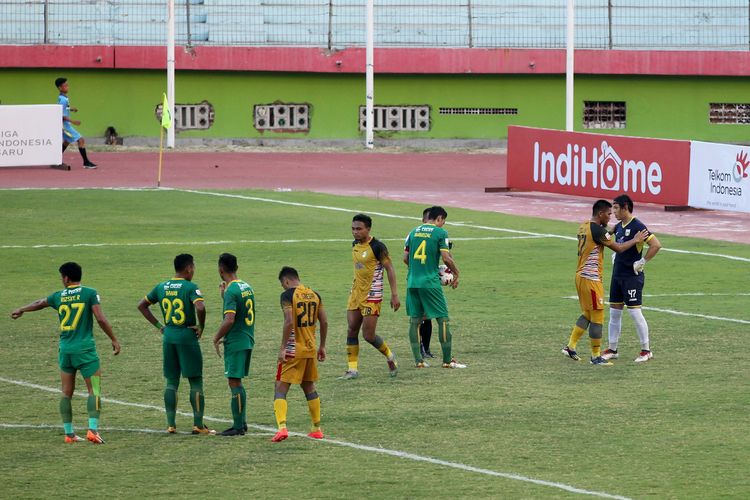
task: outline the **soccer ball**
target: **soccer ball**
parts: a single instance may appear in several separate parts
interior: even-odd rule
[[[450,270],[446,265],[439,265],[438,269],[441,285],[446,286],[450,285],[454,281],[454,276]]]

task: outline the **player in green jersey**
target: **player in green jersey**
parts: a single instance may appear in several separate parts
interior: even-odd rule
[[[449,241],[447,231],[442,229],[448,214],[440,205],[430,208],[426,222],[418,226],[410,232],[406,240],[404,255],[404,261],[408,267],[407,290],[407,313],[410,318],[409,338],[417,369],[426,367],[421,351],[419,337],[419,327],[424,319],[436,319],[439,329],[439,339],[442,350],[444,368],[466,368],[452,357],[452,339],[450,331],[447,305],[440,281],[438,269],[441,258],[454,275],[454,281],[450,284],[454,288],[458,287],[459,270],[449,250]]]
[[[167,433],[176,433],[176,420],[177,392],[181,376],[188,378],[190,385],[190,400],[193,411],[194,419],[192,434],[216,434],[213,430],[207,428],[203,422],[204,406],[203,380],[202,375],[203,362],[201,348],[199,342],[205,325],[206,311],[201,291],[192,280],[195,270],[193,256],[188,254],[179,254],[174,260],[175,277],[158,284],[138,303],[138,309],[147,320],[161,332],[163,343],[163,371],[166,382],[164,397],[168,426]],[[158,321],[148,307],[158,303],[163,314],[164,325]]]
[[[254,342],[255,308],[255,299],[252,287],[237,277],[238,264],[235,255],[224,253],[219,256],[218,269],[221,278],[220,291],[223,298],[223,320],[213,340],[217,354],[222,357],[221,344],[224,344],[224,373],[231,391],[231,408],[233,419],[233,426],[219,434],[225,436],[233,436],[244,435],[247,430],[246,415],[246,392],[241,379],[248,376]]]
[[[62,417],[66,443],[74,443],[84,440],[75,434],[72,419],[72,408],[71,399],[74,393],[76,372],[80,371],[86,383],[88,394],[89,429],[87,433],[87,439],[94,444],[103,444],[104,442],[98,431],[101,403],[101,368],[93,336],[93,317],[97,320],[99,326],[111,340],[114,356],[120,353],[120,345],[112,330],[111,326],[104,314],[96,290],[81,285],[82,267],[75,262],[66,262],[59,269],[64,289],[15,310],[11,314],[12,319],[18,319],[26,312],[36,311],[49,307],[57,310],[60,324],[59,363],[61,373],[62,397],[60,403],[60,412]]]

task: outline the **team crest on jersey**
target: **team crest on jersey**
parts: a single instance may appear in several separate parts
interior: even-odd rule
[[[99,301],[101,301],[99,294],[96,295],[97,301],[101,302]]]
[[[626,229],[625,232],[625,236],[630,236],[630,229]]]
[[[198,296],[202,296],[202,293],[200,289],[196,289],[196,293]]]
[[[362,254],[362,258],[366,258],[367,254],[367,251],[364,251]]]

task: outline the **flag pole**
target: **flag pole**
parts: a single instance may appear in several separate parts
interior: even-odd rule
[[[164,127],[160,126],[160,139],[159,158],[158,167],[157,184],[157,188],[161,187],[160,186],[162,169],[163,146]]]

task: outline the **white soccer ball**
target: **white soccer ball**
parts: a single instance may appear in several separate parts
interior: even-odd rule
[[[454,275],[446,265],[439,265],[438,269],[441,285],[446,286],[450,285],[454,280]]]

